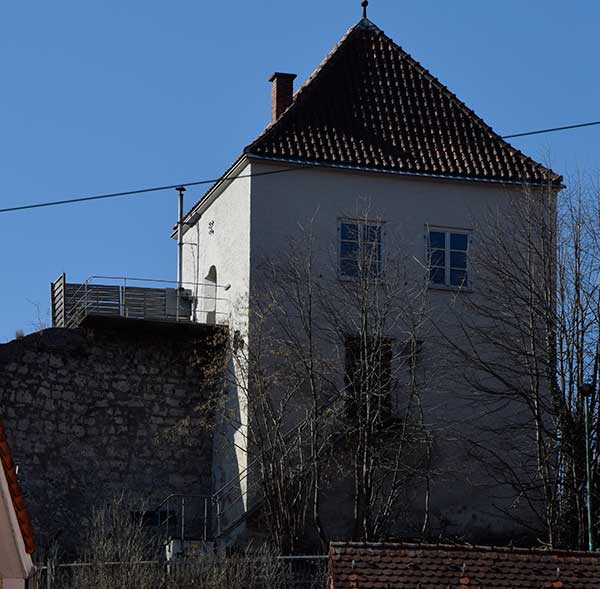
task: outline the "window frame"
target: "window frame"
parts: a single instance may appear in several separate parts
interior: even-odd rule
[[[347,217],[337,217],[337,241],[336,245],[337,255],[337,276],[339,280],[346,281],[355,281],[359,279],[360,275],[347,275],[342,272],[342,255],[342,241],[350,241],[348,240],[342,240],[342,225],[355,225],[359,227],[358,242],[357,240],[359,256],[364,242],[362,229],[366,226],[379,228],[379,257],[378,261],[379,267],[379,271],[377,275],[372,277],[375,282],[384,278],[384,249],[385,221],[381,220]]]
[[[394,396],[393,376],[395,353],[397,342],[396,338],[388,336],[376,337],[371,335],[367,340],[373,340],[375,345],[379,347],[380,357],[376,360],[379,364],[377,373],[381,379],[379,383],[379,393],[383,397],[379,400],[382,422],[382,426],[397,418],[394,414]],[[362,340],[360,335],[346,333],[343,337],[344,359],[344,389],[346,408],[346,416],[351,419],[355,419],[357,415],[356,398],[355,388],[357,384],[352,378],[360,368],[360,347]],[[368,353],[373,355],[375,347]],[[356,350],[359,354],[357,358]]]
[[[425,259],[429,273],[431,271],[430,260],[430,234],[433,232],[444,233],[444,283],[435,283],[428,275],[428,286],[433,289],[469,292],[473,290],[473,274],[471,269],[470,256],[473,240],[473,233],[472,229],[463,227],[455,227],[435,225],[426,225],[424,238],[425,242]],[[465,270],[467,278],[466,283],[455,285],[451,284],[451,256],[452,252],[451,243],[451,235],[463,235],[467,237],[466,261]]]

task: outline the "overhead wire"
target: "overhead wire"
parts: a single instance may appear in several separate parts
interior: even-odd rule
[[[0,213],[10,212],[51,206],[91,201],[118,197],[131,196],[172,189],[176,189],[182,186],[186,187],[213,184],[228,179],[222,176],[221,178],[182,183],[134,190],[82,197],[24,205],[0,209]],[[286,169],[264,172],[260,172],[237,176],[231,180],[261,176],[277,174],[298,170],[298,168],[288,168]]]
[[[258,172],[242,175],[229,179],[224,176],[217,178],[197,181],[178,183],[155,187],[88,196],[78,197],[30,204],[10,207],[0,209],[0,213],[5,213],[53,206],[86,202],[121,197],[133,196],[174,189],[182,186],[189,187],[212,184],[223,181],[228,181],[233,182],[234,180],[248,178],[278,174],[296,171],[302,168],[295,167],[272,171],[262,172]],[[504,139],[517,138],[593,126],[600,125],[600,121],[593,121],[584,123],[505,135],[500,137]]]
[[[585,123],[577,124],[546,129],[534,131],[519,133],[507,135],[502,136],[503,139],[515,138],[536,135],[560,131],[580,128],[598,125],[600,125],[600,121],[594,121]]]

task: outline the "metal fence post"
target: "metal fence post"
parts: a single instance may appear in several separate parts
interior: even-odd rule
[[[182,552],[183,550],[183,546],[185,535],[185,498],[186,497],[182,496],[181,501],[181,532]]]
[[[217,498],[215,500],[216,504],[217,516],[217,536],[221,535],[222,528],[221,515],[221,507],[220,500],[221,499]]]
[[[208,536],[207,532],[208,528],[208,498],[204,497],[204,510],[203,535],[203,539],[206,543]]]

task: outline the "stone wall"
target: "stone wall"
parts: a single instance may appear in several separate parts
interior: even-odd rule
[[[49,329],[0,346],[0,408],[35,528],[42,546],[56,539],[66,550],[76,545],[94,507],[105,505],[122,492],[133,510],[155,506],[170,493],[210,494],[212,438],[210,431],[210,414],[202,408],[215,381],[212,360],[218,357],[218,340],[223,340],[223,332],[215,326],[150,324],[145,322],[118,319],[96,321],[76,330]]]

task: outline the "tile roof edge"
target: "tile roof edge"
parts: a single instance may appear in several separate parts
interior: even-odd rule
[[[4,427],[0,418],[0,462],[2,465],[14,511],[23,541],[26,552],[30,556],[35,550],[35,534],[30,522],[29,516],[27,510],[24,506],[24,496],[18,480],[10,448]]]
[[[337,550],[346,548],[371,550],[384,549],[413,550],[433,551],[437,550],[450,552],[454,551],[459,552],[488,553],[548,555],[558,556],[563,555],[566,557],[571,556],[600,559],[600,552],[593,552],[578,550],[538,548],[526,548],[505,546],[501,547],[481,545],[410,543],[395,542],[389,543],[381,542],[377,543],[345,542],[331,542],[330,547],[331,555]]]
[[[309,86],[317,79],[325,67],[331,60],[351,35],[357,30],[366,28],[361,25],[362,20],[350,27],[342,37],[320,62],[309,76],[297,90],[294,94],[293,99],[289,106],[285,109],[277,119],[268,124],[258,137],[244,148],[243,153],[251,153],[252,148],[256,145],[271,131],[281,125],[285,119],[287,114],[294,109],[299,100],[306,91]],[[378,28],[373,25],[378,31]]]
[[[282,112],[278,119],[270,123],[257,138],[244,148],[243,153],[247,154],[271,132],[285,122],[286,115],[293,110],[306,90],[319,76],[324,69],[331,61],[342,46],[354,32],[360,29],[374,31],[382,35],[392,46],[395,51],[400,52],[404,59],[408,59],[415,68],[453,102],[484,131],[489,134],[503,145],[535,168],[548,174],[554,185],[562,184],[563,180],[562,176],[527,155],[507,141],[469,107],[451,90],[401,46],[397,43],[381,29],[367,19],[369,26],[364,26],[365,19],[361,19],[358,23],[352,26],[318,65],[312,73],[297,90],[290,105]]]
[[[324,66],[343,43],[350,35],[354,31],[361,27],[362,18],[358,23],[349,28],[342,38],[338,42],[329,52],[303,84],[296,90],[292,103],[283,112],[277,120],[268,124],[262,132],[250,143],[244,147],[241,154],[234,162],[223,174],[219,180],[213,184],[193,206],[185,213],[183,218],[186,220],[205,199],[208,194],[232,171],[245,156],[252,155],[250,148],[256,144],[273,128],[278,125],[288,111],[293,108],[298,97],[318,74]]]
[[[187,212],[182,216],[185,224],[189,218],[206,199],[210,193],[226,180],[229,174],[247,158],[245,153],[240,154],[234,161],[223,173],[203,194]],[[171,238],[176,235],[177,223],[172,228]]]
[[[508,148],[514,150],[518,155],[526,160],[532,165],[537,168],[548,172],[555,182],[562,182],[563,178],[555,172],[527,155],[507,141],[498,133],[481,117],[462,100],[445,84],[418,61],[400,45],[379,29],[382,35],[392,44],[395,49],[400,51],[407,59],[411,61],[414,67],[418,70],[443,93],[447,95],[449,99],[455,102],[459,108],[463,110],[467,116],[475,121],[486,131],[490,133],[503,144]]]
[[[245,154],[248,159],[253,159],[268,162],[295,164],[301,167],[338,169],[345,170],[362,172],[386,174],[400,176],[469,182],[477,182],[488,184],[514,186],[525,186],[546,187],[550,186],[554,189],[559,190],[565,188],[562,182],[562,176],[560,184],[550,183],[529,182],[524,180],[519,181],[513,180],[501,180],[453,175],[445,175],[429,173],[411,172],[396,170],[391,170],[387,168],[377,168],[358,166],[348,164],[320,162],[290,158],[276,158],[272,156],[265,156],[249,152]]]

